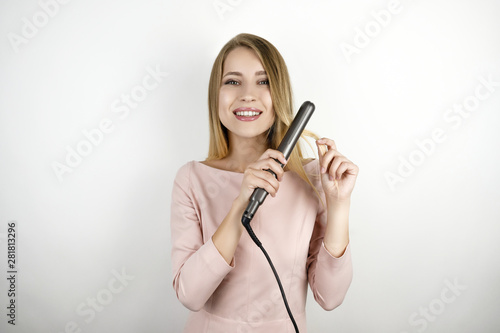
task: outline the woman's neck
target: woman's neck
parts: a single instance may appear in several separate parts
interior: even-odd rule
[[[229,154],[223,159],[226,164],[226,169],[237,172],[244,172],[249,165],[259,159],[260,156],[264,153],[267,148],[267,138],[263,135],[258,137],[250,138],[237,137],[232,134],[229,138]]]

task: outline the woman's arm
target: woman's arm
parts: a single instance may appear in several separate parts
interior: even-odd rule
[[[223,258],[229,265],[233,265],[233,258],[244,227],[240,221],[246,207],[246,205],[242,204],[239,200],[235,200],[233,203],[229,212],[217,229],[212,238],[213,243]]]
[[[324,243],[329,252],[335,257],[340,257],[343,253],[349,242],[349,215],[351,194],[353,190],[359,170],[357,166],[339,152],[334,141],[326,138],[323,138],[317,141],[320,167],[320,171],[322,187],[324,191],[327,205],[327,227],[325,232]],[[324,149],[324,146],[328,147],[328,151]]]
[[[200,310],[226,275],[235,267],[230,265],[221,256],[211,239],[204,242],[199,210],[190,182],[191,164],[189,163],[179,169],[175,178],[172,193],[170,225],[171,229],[172,249],[171,253],[173,277],[173,287],[180,302],[187,308],[193,311]]]
[[[351,283],[353,272],[350,247],[348,235],[347,219],[343,220],[342,217],[347,218],[345,207],[339,206],[335,209],[327,203],[326,209],[320,204],[320,210],[317,217],[310,242],[307,268],[308,280],[315,299],[320,306],[326,310],[332,310],[339,306],[343,301]],[[325,199],[320,183],[315,183],[323,199]],[[339,242],[331,242],[328,238],[332,239]],[[345,239],[348,243],[344,246]],[[340,235],[336,235],[337,231]]]
[[[321,178],[321,184],[316,184],[324,196],[326,203],[326,211],[321,210],[318,216],[311,240],[308,262],[308,278],[316,300],[324,309],[331,310],[341,304],[352,280],[352,267],[349,238],[349,220],[350,198],[359,169],[357,166],[337,151],[334,141],[326,138],[317,140],[319,160],[319,171]],[[324,145],[328,146],[328,151],[324,150]]]

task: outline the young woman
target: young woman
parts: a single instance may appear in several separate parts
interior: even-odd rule
[[[341,304],[352,280],[352,269],[348,225],[350,200],[359,168],[338,151],[334,141],[325,137],[316,141],[319,159],[305,160],[298,145],[288,160],[276,149],[293,119],[292,95],[289,77],[285,63],[277,49],[265,39],[251,34],[238,34],[223,47],[213,65],[209,86],[210,141],[208,158],[202,162],[190,161],[178,170],[173,186],[171,212],[173,286],[181,303],[191,310],[184,332],[294,332],[274,276],[265,257],[246,232],[240,221],[254,188],[264,188],[270,195],[254,216],[251,226],[271,258],[280,277],[292,312],[301,333],[306,332],[305,304],[308,282],[317,302],[326,310],[332,310]],[[284,171],[274,158],[285,164]],[[269,168],[277,175],[277,179],[269,173]]]

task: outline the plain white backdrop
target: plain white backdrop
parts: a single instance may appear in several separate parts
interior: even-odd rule
[[[314,102],[317,109],[307,128],[335,140],[338,150],[359,166],[360,172],[352,198],[350,222],[354,278],[344,303],[332,312],[322,310],[309,293],[307,308],[309,332],[409,332],[499,332],[500,264],[499,156],[500,94],[500,2],[491,0],[425,1],[253,1],[243,0],[191,1],[153,0],[23,1],[3,0],[0,5],[0,322],[1,332],[181,332],[188,312],[174,296],[170,260],[170,196],[176,169],[190,160],[204,160],[208,151],[208,122],[207,93],[210,70],[217,53],[226,41],[242,31],[260,35],[275,45],[286,60],[291,75],[296,109],[305,99]],[[8,223],[16,222],[16,297],[9,297],[7,254]],[[8,323],[8,304],[14,298],[16,307],[15,327]]]

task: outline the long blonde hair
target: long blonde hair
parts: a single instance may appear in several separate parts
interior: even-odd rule
[[[252,49],[257,55],[261,62],[268,77],[273,107],[276,115],[274,123],[268,131],[267,140],[267,148],[276,149],[279,145],[293,119],[293,99],[288,70],[284,60],[279,52],[270,42],[256,35],[241,33],[234,37],[225,44],[219,53],[213,65],[209,81],[208,98],[210,130],[210,140],[207,160],[222,159],[228,154],[229,150],[227,128],[221,124],[218,111],[220,83],[222,79],[224,62],[229,52],[238,47],[246,47]],[[303,167],[303,156],[301,147],[297,144],[291,154],[284,170],[290,170],[295,172],[314,189],[319,198],[318,192],[309,179]],[[305,141],[305,135],[318,140],[319,136],[305,129],[301,137]]]

